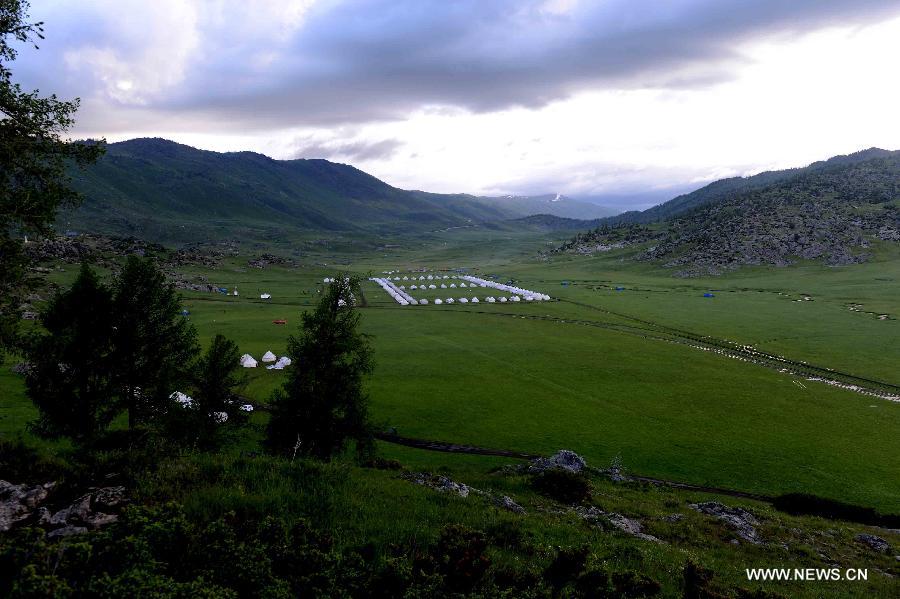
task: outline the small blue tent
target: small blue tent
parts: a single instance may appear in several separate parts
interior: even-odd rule
[[[715,297],[713,293],[712,293],[706,292],[708,293],[704,293],[703,297],[708,298],[710,298]]]

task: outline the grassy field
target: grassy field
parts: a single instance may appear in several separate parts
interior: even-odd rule
[[[465,231],[443,241],[444,232],[422,242],[421,261],[413,261],[408,248],[395,249],[392,257],[346,254],[347,269],[365,275],[395,268],[468,268],[475,274],[514,278],[520,286],[549,293],[557,302],[400,307],[373,283],[364,283],[363,328],[371,336],[377,364],[369,388],[373,418],[405,435],[541,453],[570,447],[601,467],[617,456],[636,474],[769,494],[803,491],[892,511],[900,510],[900,461],[900,404],[806,381],[796,384],[797,377],[681,345],[613,330],[604,325],[633,322],[630,317],[745,344],[822,366],[899,385],[900,330],[900,262],[889,255],[874,263],[838,269],[806,264],[786,269],[748,269],[713,279],[676,279],[666,270],[622,260],[617,256],[538,259],[529,255],[526,244],[494,238],[495,233]],[[333,263],[254,269],[238,259],[217,269],[186,269],[242,293],[239,297],[185,292],[184,303],[205,344],[217,332],[235,339],[243,350],[259,358],[267,349],[281,355],[302,311],[316,302],[324,276],[334,274]],[[17,388],[19,381],[4,371],[3,382],[11,395],[0,424],[7,432],[22,424],[29,410]],[[283,380],[284,372],[251,369],[247,395],[262,403]],[[429,290],[423,297],[486,297],[491,291]],[[73,269],[53,275],[64,284]],[[271,324],[274,319],[287,319],[287,326]],[[863,305],[862,311],[849,311],[849,304]],[[272,294],[272,300],[257,299],[263,292]],[[435,463],[454,458],[432,456]]]

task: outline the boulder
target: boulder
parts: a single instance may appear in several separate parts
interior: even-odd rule
[[[690,508],[705,514],[710,515],[722,521],[730,528],[736,532],[739,537],[753,544],[759,544],[761,540],[755,527],[758,525],[758,521],[752,513],[740,507],[730,507],[714,501],[694,504],[689,504]]]
[[[575,452],[563,449],[552,456],[540,458],[531,461],[527,468],[528,473],[538,473],[550,469],[560,469],[567,470],[574,473],[579,473],[583,471],[587,465],[585,460]]]
[[[869,534],[856,534],[855,540],[866,545],[875,551],[881,553],[887,553],[891,551],[891,546],[884,538]]]

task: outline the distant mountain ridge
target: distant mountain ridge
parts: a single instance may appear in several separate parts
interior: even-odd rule
[[[76,210],[64,212],[58,221],[61,228],[141,237],[152,241],[173,242],[216,240],[224,237],[273,238],[302,231],[363,231],[385,233],[422,232],[433,229],[520,218],[537,212],[536,206],[544,207],[539,199],[523,198],[521,202],[461,194],[438,194],[398,189],[352,166],[319,159],[276,160],[255,152],[210,152],[159,138],[143,138],[108,144],[106,156],[86,170],[72,172],[74,187],[85,196],[85,203]],[[570,200],[553,204],[566,212],[577,211],[578,203]],[[594,211],[601,210],[594,205],[583,205]]]

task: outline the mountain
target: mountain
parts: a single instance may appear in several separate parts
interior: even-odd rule
[[[706,196],[694,196],[692,206],[682,202],[674,213],[649,226],[638,222],[604,220],[592,231],[578,235],[557,251],[579,253],[593,253],[634,246],[636,259],[661,261],[665,266],[677,268],[682,275],[713,274],[744,265],[786,265],[801,260],[817,260],[829,265],[844,265],[868,260],[876,243],[900,241],[900,153],[873,149],[860,153],[837,157],[802,168],[743,179],[740,185],[732,178],[706,186]],[[666,208],[656,214],[666,214]]]
[[[524,213],[483,202],[473,196],[433,194],[397,189],[352,166],[317,159],[277,160],[252,152],[221,153],[201,150],[162,139],[137,139],[108,145],[106,156],[86,170],[73,172],[73,186],[86,197],[81,208],[63,214],[59,224],[67,229],[133,235],[157,241],[196,241],[226,236],[279,237],[287,231],[372,231],[395,233],[411,230],[420,231],[486,221],[496,221],[519,217]]]
[[[592,220],[614,215],[615,211],[600,205],[575,199],[558,193],[533,196],[516,196],[482,197],[478,198],[483,204],[505,211],[513,211],[523,216],[542,215],[550,215],[567,219],[586,220]]]
[[[610,223],[647,223],[660,222],[700,206],[723,200],[737,193],[761,189],[805,174],[836,169],[877,158],[885,158],[897,153],[877,148],[871,148],[851,154],[836,156],[824,161],[815,162],[807,167],[764,172],[748,177],[735,177],[718,180],[692,192],[680,195],[668,201],[643,211],[630,211],[605,219]]]

